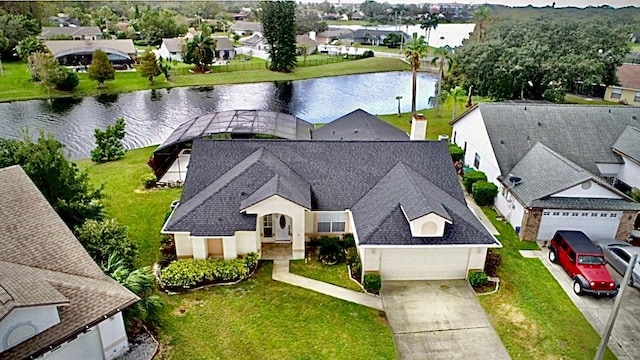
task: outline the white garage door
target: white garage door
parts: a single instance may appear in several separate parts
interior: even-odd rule
[[[615,237],[623,212],[572,210],[544,210],[538,233],[538,240],[550,240],[557,230],[577,230],[583,232],[592,239],[607,238],[611,238]]]
[[[84,334],[79,335],[74,341],[65,344],[59,349],[51,353],[51,355],[44,358],[47,360],[68,360],[72,359],[95,360],[100,360],[104,359],[101,342],[97,328],[94,329]]]
[[[455,279],[462,279],[466,278],[469,255],[469,248],[450,249],[444,248],[435,248],[431,249],[384,249],[381,251],[380,268],[380,273],[383,280],[432,280]]]

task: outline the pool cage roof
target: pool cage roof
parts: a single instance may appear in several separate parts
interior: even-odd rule
[[[180,143],[188,142],[201,137],[219,134],[254,134],[267,135],[292,140],[310,140],[314,125],[308,122],[291,115],[279,112],[254,110],[232,110],[211,113],[199,116],[183,123],[157,148],[156,152]]]

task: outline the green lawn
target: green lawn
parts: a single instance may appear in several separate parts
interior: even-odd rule
[[[317,261],[316,257],[311,257],[306,263],[305,260],[295,260],[290,262],[290,272],[296,274],[335,285],[357,291],[362,291],[362,288],[357,285],[354,281],[350,279],[347,266],[345,263],[341,263],[334,265],[325,265]]]
[[[50,96],[55,97],[75,96],[76,97],[94,95],[104,93],[119,93],[139,90],[186,86],[196,86],[277,81],[287,81],[340,75],[392,71],[401,71],[409,69],[409,65],[397,59],[375,58],[367,58],[324,65],[301,67],[288,74],[273,72],[265,69],[219,73],[201,74],[191,74],[185,71],[183,64],[172,82],[165,81],[163,76],[156,78],[156,82],[152,85],[137,72],[117,72],[114,81],[108,81],[103,89],[97,89],[97,83],[88,79],[85,73],[79,73],[80,84],[73,92],[69,93],[53,90]],[[3,62],[5,76],[0,78],[0,101],[7,101],[46,98],[48,96],[46,90],[38,84],[30,81],[30,77],[25,62]],[[238,64],[246,63],[253,64],[264,60],[252,59],[249,63],[238,60]]]
[[[502,254],[502,265],[498,274],[501,280],[499,292],[493,295],[478,297],[481,303],[512,358],[517,359],[593,359],[600,340],[599,336],[572,302],[540,260],[524,258],[520,255],[519,250],[526,249],[540,249],[534,242],[520,241],[513,229],[509,224],[496,219],[496,211],[484,207],[484,211],[501,234],[498,238],[504,247],[498,251]],[[605,359],[615,359],[614,355],[607,349]]]
[[[569,104],[593,105],[621,105],[620,103],[614,102],[605,101],[597,99],[587,99],[577,96],[569,94],[568,93],[565,97],[564,103]]]
[[[143,190],[141,184],[141,175],[152,172],[146,164],[156,146],[128,151],[124,158],[118,161],[101,164],[97,164],[87,159],[76,161],[80,168],[88,171],[91,181],[95,184],[104,186],[105,198],[104,202],[107,215],[116,219],[120,224],[128,226],[128,233],[130,237],[139,247],[140,255],[137,265],[141,266],[153,264],[157,259],[160,236],[159,232],[163,224],[165,214],[169,209],[171,202],[180,198],[181,189]]]
[[[396,355],[391,333],[384,317],[376,310],[275,281],[271,279],[272,264],[268,261],[251,279],[234,286],[218,287],[177,296],[163,296],[165,307],[161,317],[163,324],[160,334],[161,342],[170,347],[171,359],[275,359],[394,359]]]

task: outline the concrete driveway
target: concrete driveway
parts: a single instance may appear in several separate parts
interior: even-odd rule
[[[491,325],[487,316],[479,303],[473,290],[466,280],[449,280],[445,281],[384,281],[381,294],[385,311],[394,336],[399,359],[511,359],[497,334]]]
[[[619,360],[625,360],[640,359],[640,313],[640,290],[628,287],[623,296],[621,307],[609,341],[609,347]],[[524,257],[537,257],[541,260],[584,316],[598,333],[602,334],[611,313],[615,299],[609,298],[597,298],[590,296],[577,296],[572,289],[573,281],[569,276],[559,265],[553,264],[548,260],[548,251],[546,248],[540,251],[520,251]],[[608,266],[610,272],[619,283],[623,277]]]

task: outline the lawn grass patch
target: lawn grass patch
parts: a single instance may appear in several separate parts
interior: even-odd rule
[[[516,359],[592,359],[600,342],[600,337],[573,303],[547,269],[538,259],[523,258],[518,251],[539,249],[535,242],[521,241],[513,229],[509,224],[496,219],[496,211],[485,206],[483,210],[500,233],[499,239],[504,247],[496,250],[502,254],[502,264],[497,274],[501,278],[500,291],[492,295],[479,297],[480,302],[490,318],[492,323],[512,358]],[[616,359],[608,349],[604,359]]]
[[[362,289],[349,277],[347,265],[341,262],[341,263],[334,265],[325,265],[319,262],[315,257],[312,257],[307,260],[294,260],[290,262],[290,272],[296,274],[313,279],[357,291],[362,291]]]
[[[383,316],[376,310],[275,281],[271,280],[272,264],[266,261],[251,279],[234,286],[217,287],[175,296],[162,295],[165,305],[161,317],[163,325],[160,331],[160,340],[171,348],[170,354],[172,359],[284,359],[290,358],[303,359],[390,359],[397,358],[391,332]]]
[[[589,99],[577,96],[571,94],[567,94],[564,99],[564,103],[569,104],[592,105],[622,105],[618,103],[600,100],[597,98]]]
[[[127,226],[129,237],[138,247],[140,254],[136,266],[150,265],[155,262],[159,253],[160,239],[160,233],[164,220],[165,214],[170,208],[171,201],[180,199],[181,189],[156,189],[146,190],[142,189],[141,176],[152,171],[146,164],[156,146],[144,148],[128,151],[124,158],[117,161],[98,164],[86,159],[76,161],[79,167],[87,171],[92,183],[96,185],[103,185],[105,197],[104,201],[106,213],[109,217],[115,218],[120,224]]]

